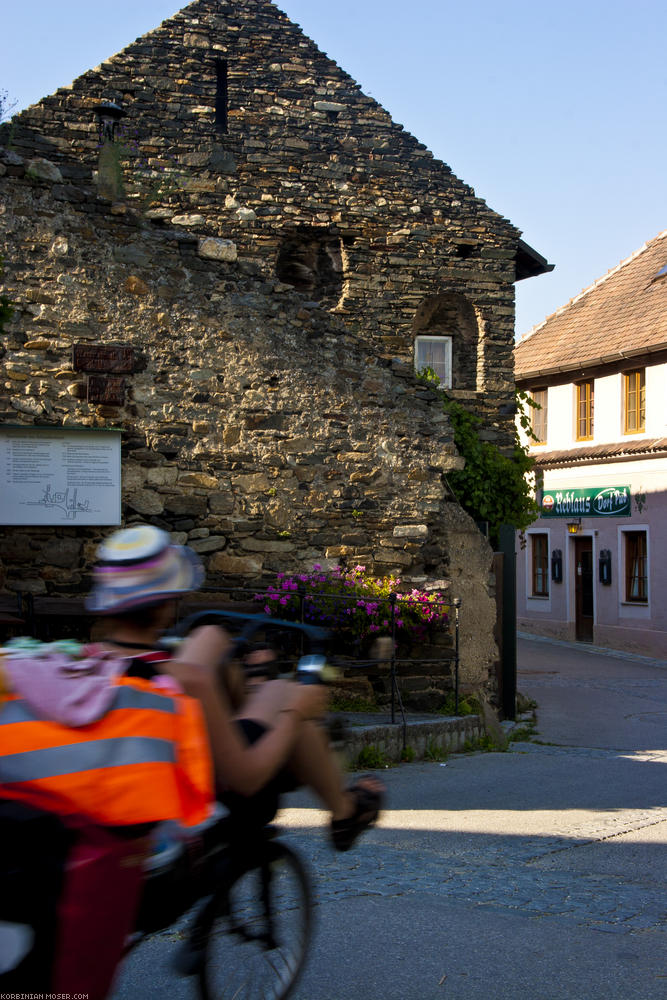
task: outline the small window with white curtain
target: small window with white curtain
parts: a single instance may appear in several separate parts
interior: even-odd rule
[[[624,597],[626,602],[640,604],[648,604],[648,545],[647,532],[643,530],[629,530],[623,532],[624,541],[625,587]]]
[[[531,547],[532,597],[549,597],[549,572],[548,539],[548,533],[534,533],[530,534]]]
[[[452,338],[448,336],[437,336],[421,335],[415,338],[415,349],[414,357],[415,369],[418,373],[426,369],[433,371],[437,376],[443,388],[452,388]]]

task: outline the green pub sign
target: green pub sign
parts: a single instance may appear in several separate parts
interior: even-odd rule
[[[585,489],[563,489],[544,491],[541,502],[541,516],[546,517],[586,517],[629,516],[631,512],[631,495],[629,486]]]

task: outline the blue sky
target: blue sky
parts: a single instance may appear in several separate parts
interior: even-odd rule
[[[553,273],[517,284],[517,335],[524,333],[667,226],[667,4],[662,0],[479,0],[467,6],[456,0],[279,0],[278,6],[411,132],[497,211],[523,231],[523,238],[557,267]],[[0,84],[20,110],[114,54],[180,8],[177,0],[115,0],[110,6],[85,0],[36,0],[22,4],[14,1],[1,16],[4,40]]]

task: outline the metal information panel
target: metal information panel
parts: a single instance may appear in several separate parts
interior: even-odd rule
[[[73,344],[73,366],[76,371],[110,373],[130,373],[134,371],[135,364],[134,351],[132,347],[120,346],[110,346],[83,344]]]
[[[19,427],[0,427],[0,523],[6,525],[58,525],[65,526],[118,525],[121,519],[121,436],[119,431],[71,430],[59,428]]]
[[[631,494],[629,485],[616,487],[597,487],[589,489],[568,489],[544,490],[540,506],[542,517],[592,517],[629,516],[631,512]]]

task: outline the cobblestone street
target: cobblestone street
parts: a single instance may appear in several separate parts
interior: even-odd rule
[[[651,865],[643,875],[631,867],[629,856],[645,851],[652,832],[662,824],[662,834],[667,833],[667,808],[596,811],[564,810],[558,814],[559,834],[549,829],[555,814],[544,812],[544,830],[526,835],[482,831],[487,823],[490,829],[510,824],[503,812],[481,813],[474,832],[457,831],[455,823],[465,826],[465,818],[444,810],[436,816],[426,810],[390,811],[380,830],[355,850],[347,870],[341,871],[341,861],[328,850],[324,836],[293,832],[290,838],[317,873],[318,904],[365,894],[393,898],[420,893],[435,893],[451,902],[473,903],[477,907],[516,910],[536,916],[565,917],[580,924],[614,931],[664,929],[666,903],[664,882],[655,879],[656,869]],[[520,747],[518,754],[531,753],[540,768],[545,757],[556,758],[561,766],[579,768],[584,760],[611,761],[618,755],[540,747]],[[426,783],[434,773],[438,779],[437,764],[415,765],[412,772],[423,770],[416,780]],[[667,764],[667,754],[646,755],[643,764]],[[305,816],[297,810],[282,815],[285,827]],[[469,760],[463,759],[447,767],[458,768],[465,777]],[[419,826],[432,828],[426,844]],[[656,865],[660,848],[656,842]]]
[[[445,761],[404,765],[384,771],[389,803],[381,823],[348,855],[335,855],[328,846],[324,814],[304,791],[291,794],[279,819],[285,836],[310,864],[316,891],[316,935],[308,964],[295,996],[299,1000],[436,1000],[627,1000],[658,1000],[667,994],[665,866],[667,831],[665,709],[667,705],[667,669],[659,663],[606,656],[570,645],[521,641],[519,688],[539,701],[537,742],[514,742],[507,753],[455,754]],[[124,979],[118,998],[157,997],[167,988],[172,997],[195,997],[193,985],[167,972],[173,932],[143,945]]]

